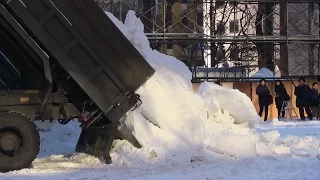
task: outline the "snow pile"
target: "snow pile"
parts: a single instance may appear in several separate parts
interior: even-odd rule
[[[173,159],[179,161],[189,160],[195,156],[207,154],[224,154],[235,157],[245,157],[273,153],[274,143],[279,137],[278,133],[268,134],[269,138],[265,138],[266,135],[257,134],[249,125],[256,124],[260,119],[255,110],[249,98],[244,94],[239,91],[218,86],[212,83],[203,83],[200,88],[199,92],[195,94],[192,88],[191,79],[192,75],[188,68],[185,64],[171,56],[166,55],[151,49],[147,37],[144,35],[142,22],[136,17],[133,11],[128,12],[124,25],[110,13],[106,13],[135,47],[157,72],[136,92],[141,96],[143,104],[133,112],[129,114],[126,119],[122,123],[131,130],[143,148],[138,150],[134,148],[127,142],[119,141],[115,143],[112,156],[115,162],[120,162],[130,164],[135,162],[138,156],[142,161],[154,158],[162,159],[167,158]]]
[[[217,84],[205,82],[206,83],[202,83],[198,90],[201,97],[207,101],[214,102],[218,102],[218,105],[219,103],[221,109],[227,110],[231,115],[235,117],[235,123],[239,123],[237,124],[248,122],[252,124],[256,124],[260,118],[257,114],[257,113],[253,104],[248,96],[238,90],[228,88],[217,85]],[[218,110],[217,109],[217,105],[213,105],[214,111]]]
[[[265,132],[271,130],[275,130],[280,133],[282,138],[277,141],[276,143],[278,147],[275,151],[278,153],[290,153],[294,156],[299,156],[297,157],[306,156],[315,156],[320,153],[320,131],[318,130],[320,127],[320,121],[301,121],[293,120],[295,121],[288,120],[286,121],[278,121],[270,123],[265,123],[260,125],[257,132]]]
[[[256,73],[249,77],[254,78],[270,78],[277,77],[281,77],[279,73],[274,74],[270,69],[266,68],[263,68],[259,69]],[[275,72],[279,72],[279,70],[277,66],[275,68]]]
[[[317,156],[320,152],[320,138],[317,138],[313,136],[299,137],[293,136],[289,136],[285,138],[279,142],[284,146],[290,147],[290,149],[291,153],[297,156]]]

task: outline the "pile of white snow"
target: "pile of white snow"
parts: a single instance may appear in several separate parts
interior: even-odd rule
[[[110,13],[106,13],[135,47],[157,72],[136,92],[141,96],[143,104],[133,112],[129,113],[123,123],[131,130],[143,148],[138,150],[134,148],[126,141],[117,141],[112,155],[114,162],[130,163],[134,163],[139,156],[144,162],[153,159],[161,160],[167,158],[180,161],[188,161],[194,157],[205,157],[221,154],[234,157],[244,157],[268,154],[274,153],[276,148],[274,143],[279,137],[279,133],[275,132],[271,132],[264,134],[260,134],[256,133],[253,125],[261,121],[250,99],[244,94],[237,90],[230,89],[206,82],[201,85],[197,94],[193,92],[191,80],[192,75],[188,68],[185,64],[173,57],[163,54],[151,49],[148,40],[143,31],[144,26],[140,20],[135,15],[134,11],[129,11],[124,24],[117,19]]]
[[[254,126],[259,118],[257,114],[254,106],[249,97],[245,94],[236,89],[232,89],[225,87],[217,85],[214,83],[210,83],[206,82],[201,84],[199,88],[198,92],[208,105],[208,109],[213,108],[213,111],[216,112],[221,109],[228,111],[235,119],[235,123],[239,124],[244,123],[248,123]]]

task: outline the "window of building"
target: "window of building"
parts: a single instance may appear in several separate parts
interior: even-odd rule
[[[220,35],[224,35],[225,33],[225,24],[226,23],[221,22],[217,23],[217,34]]]
[[[239,25],[238,20],[232,20],[232,22],[231,20],[229,24],[230,32],[231,33],[237,33],[239,30]]]
[[[225,1],[223,0],[216,0],[215,5],[216,9],[223,7],[223,6],[225,3]]]
[[[203,13],[201,12],[202,13],[197,13],[197,25],[201,27],[203,26],[203,22],[204,16],[203,18]]]
[[[229,1],[229,5],[235,7],[239,4],[238,1]]]

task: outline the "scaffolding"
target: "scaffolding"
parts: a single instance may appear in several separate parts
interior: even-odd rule
[[[186,64],[192,72],[194,80],[206,80],[216,78],[247,79],[259,68],[266,67],[276,74],[280,72],[282,77],[295,76],[316,76],[320,73],[319,68],[320,57],[319,14],[319,0],[253,0],[233,1],[211,0],[96,0],[103,10],[109,11],[123,21],[128,10],[134,10],[145,26],[145,32],[153,48],[167,54],[172,55]]]

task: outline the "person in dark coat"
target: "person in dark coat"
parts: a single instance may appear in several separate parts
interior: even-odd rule
[[[282,107],[283,109],[287,106],[286,105],[282,103],[285,101],[289,101],[290,100],[290,96],[288,94],[286,89],[284,85],[280,80],[276,80],[275,85],[275,99],[276,107],[278,111],[278,118],[280,118],[280,114],[282,118],[283,117],[285,116],[285,111],[284,111],[281,112]]]
[[[222,86],[222,84],[220,80],[218,80],[217,79],[216,84]]]
[[[266,83],[265,79],[261,79],[259,84],[257,88],[256,89],[256,94],[258,95],[259,103],[259,108],[260,108],[259,112],[259,116],[262,117],[263,109],[265,112],[264,121],[266,121],[268,116],[268,110],[269,106],[272,102],[272,98],[270,94],[270,91]]]
[[[312,85],[312,89],[310,93],[310,98],[309,102],[312,114],[313,117],[317,119],[319,119],[320,117],[320,106],[319,108],[320,100],[319,102],[320,96],[318,90],[318,83],[314,82]]]
[[[295,86],[295,90],[294,94],[295,94],[297,98],[296,99],[296,106],[298,107],[301,120],[305,120],[304,110],[305,110],[307,114],[309,119],[311,120],[312,119],[312,115],[309,104],[308,99],[308,94],[311,90],[311,88],[306,84],[305,83],[305,79],[302,77],[300,77],[299,80],[299,84],[296,88]]]

